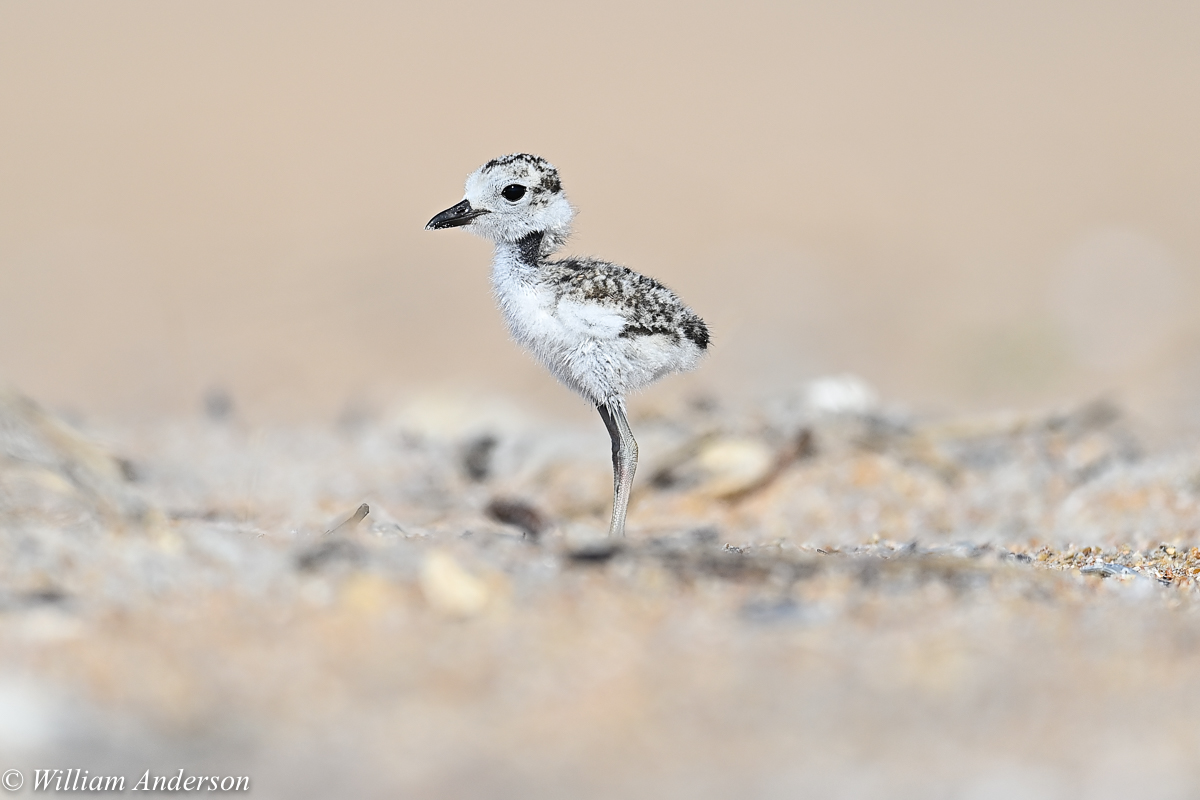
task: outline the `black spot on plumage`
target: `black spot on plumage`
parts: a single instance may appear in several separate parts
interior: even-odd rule
[[[516,153],[495,158],[489,161],[484,165],[483,169],[488,170],[496,167],[509,165],[518,161],[522,161],[536,165],[540,162],[544,164],[544,160],[536,156],[530,154]]]
[[[650,323],[643,325],[626,325],[619,335],[622,338],[632,338],[641,336],[660,335],[664,335],[678,341],[678,332],[671,327]]]
[[[697,316],[692,316],[684,320],[681,326],[683,335],[694,343],[698,347],[702,350],[706,350],[710,340],[710,335],[706,324]]]
[[[536,231],[525,236],[518,240],[517,244],[520,261],[524,264],[532,266],[536,266],[540,258],[540,252],[543,239],[545,234],[541,231]]]

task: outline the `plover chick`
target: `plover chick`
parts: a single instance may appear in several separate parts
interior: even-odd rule
[[[464,200],[431,218],[426,230],[462,227],[495,243],[491,277],[494,294],[513,338],[541,361],[560,381],[596,406],[611,438],[614,475],[614,497],[609,536],[623,536],[638,452],[625,412],[625,396],[670,373],[694,369],[710,342],[706,324],[671,291],[657,281],[616,264],[590,258],[550,258],[567,240],[574,211],[563,191],[557,170],[542,158],[528,154],[513,154],[491,160],[467,177]]]

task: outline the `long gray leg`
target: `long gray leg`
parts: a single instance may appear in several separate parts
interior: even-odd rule
[[[627,420],[622,398],[616,397],[597,407],[611,438],[614,479],[614,499],[609,537],[623,537],[628,506],[638,458],[638,448]]]

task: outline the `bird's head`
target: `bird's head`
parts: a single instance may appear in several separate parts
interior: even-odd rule
[[[473,233],[497,243],[514,243],[533,233],[544,233],[542,253],[551,252],[563,244],[570,233],[570,227],[574,212],[563,191],[557,170],[543,158],[528,154],[513,154],[491,160],[467,177],[464,200],[434,216],[425,227],[430,230],[464,226]]]

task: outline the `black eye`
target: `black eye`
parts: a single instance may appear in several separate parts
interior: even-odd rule
[[[525,186],[517,184],[510,184],[501,191],[502,196],[507,200],[511,202],[517,202],[524,196],[527,190]]]

